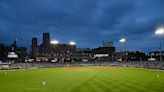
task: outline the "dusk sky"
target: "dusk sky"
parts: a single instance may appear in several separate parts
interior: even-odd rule
[[[97,47],[102,46],[102,41],[106,40],[109,41],[113,41],[118,51],[120,47],[118,42],[120,38],[125,37],[127,40],[127,50],[135,50],[148,51],[159,50],[159,38],[154,35],[155,29],[159,26],[164,25],[164,0],[0,0],[0,43],[4,43],[7,45],[11,44],[13,40],[17,37],[19,46],[25,46],[30,48],[31,42],[31,38],[34,36],[38,38],[40,44],[42,40],[42,32],[50,32],[52,41],[54,39],[58,40],[62,43],[67,43],[71,40],[77,42],[77,47],[82,48],[87,48],[85,47],[93,48]],[[163,41],[164,44],[164,38]]]

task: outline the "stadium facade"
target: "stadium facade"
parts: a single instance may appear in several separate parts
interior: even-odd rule
[[[50,59],[57,58],[59,58],[69,56],[73,53],[75,53],[76,49],[76,45],[62,44],[61,43],[57,44],[51,44],[50,41],[50,34],[48,33],[43,33],[43,40],[42,44],[38,45],[37,40],[37,38],[36,37],[32,38],[32,44],[31,48],[32,52],[32,58],[36,60],[37,61],[46,61]]]
[[[76,44],[71,44],[59,43],[55,44],[51,43],[50,39],[50,34],[48,33],[43,33],[43,37],[42,42],[41,44],[38,44],[38,40],[37,37],[32,37],[31,45],[31,49],[30,53],[27,52],[27,48],[17,46],[17,40],[14,40],[12,44],[9,46],[5,46],[4,44],[0,44],[0,60],[5,61],[11,60],[7,56],[10,52],[14,52],[17,56],[18,54],[18,58],[14,59],[17,62],[24,62],[29,60],[30,58],[30,62],[33,61],[50,61],[56,59],[54,60],[61,61],[59,60],[69,61],[73,60],[74,61],[91,61],[95,60],[102,61],[116,61],[120,59],[122,60],[120,61],[145,61],[149,60],[149,58],[155,58],[155,60],[159,60],[160,54],[160,52],[158,51],[151,52],[147,54],[143,52],[135,51],[126,51],[116,52],[116,48],[114,47],[114,43],[110,41],[103,41],[103,43],[102,47],[92,48],[94,49],[86,48],[80,49],[76,47]],[[164,61],[164,52],[162,52],[163,59]],[[152,60],[154,59],[150,59]]]

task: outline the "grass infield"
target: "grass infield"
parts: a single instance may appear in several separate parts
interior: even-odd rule
[[[164,92],[164,71],[152,70],[141,69],[131,68],[115,67],[95,66],[91,66],[89,67],[71,67],[59,68],[43,69],[23,70],[19,70],[9,71],[1,70],[0,73],[0,92]],[[43,82],[44,80],[44,84],[43,86]]]

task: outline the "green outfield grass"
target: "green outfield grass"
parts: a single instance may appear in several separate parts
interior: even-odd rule
[[[61,68],[42,69],[24,70],[4,71],[0,70],[0,92],[164,92],[164,71],[148,70],[131,68],[113,67],[109,67],[98,66],[94,67],[81,67]],[[42,81],[43,81],[47,82],[45,86],[42,85]]]

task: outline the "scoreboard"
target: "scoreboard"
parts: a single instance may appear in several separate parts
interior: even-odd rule
[[[114,47],[114,46],[113,42],[109,41],[103,41],[103,47]]]

